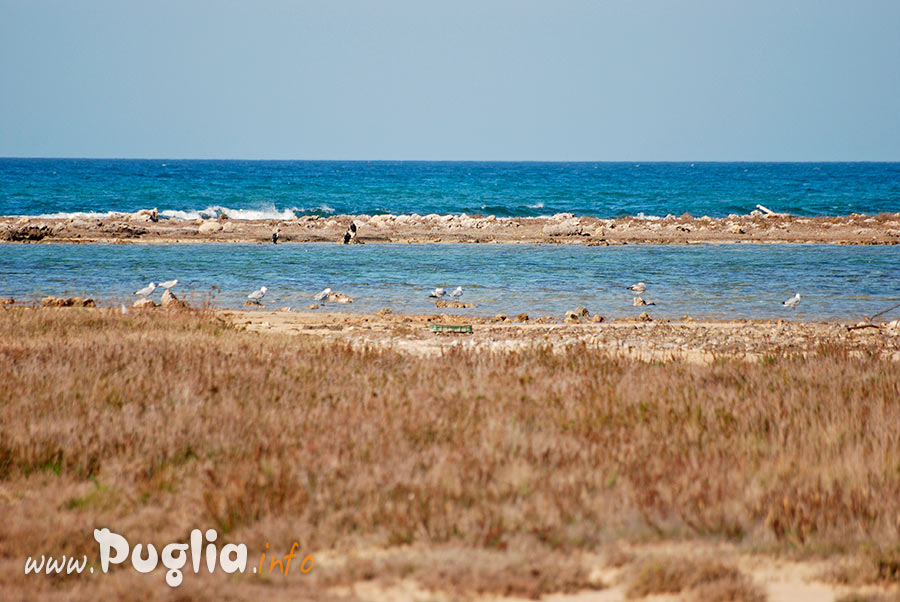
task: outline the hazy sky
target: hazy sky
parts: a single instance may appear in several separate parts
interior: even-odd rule
[[[0,0],[0,156],[339,159],[669,160],[900,160],[900,0],[792,1],[788,0],[450,1],[158,1]]]

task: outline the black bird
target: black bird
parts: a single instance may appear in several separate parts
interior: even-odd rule
[[[351,236],[349,229],[344,235],[343,240],[343,244],[349,244],[351,237]]]
[[[272,240],[273,244],[277,244],[277,240],[279,236],[279,234],[277,230],[273,232],[272,236]]]

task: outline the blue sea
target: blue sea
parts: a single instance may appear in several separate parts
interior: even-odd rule
[[[766,245],[632,245],[611,247],[453,244],[347,246],[323,243],[278,244],[103,245],[35,244],[0,245],[0,296],[35,302],[45,295],[87,295],[104,304],[132,303],[132,292],[150,282],[178,278],[177,294],[195,305],[240,307],[250,292],[265,284],[270,290],[263,302],[269,307],[302,309],[325,286],[352,296],[356,302],[338,309],[371,312],[387,306],[396,312],[436,313],[427,293],[434,287],[464,287],[463,300],[477,305],[473,310],[440,310],[491,317],[499,312],[559,315],[579,305],[611,318],[634,316],[647,309],[656,317],[777,318],[812,320],[855,320],[900,303],[900,246]],[[603,217],[638,216],[747,214],[756,204],[798,215],[900,212],[900,163],[474,163],[0,159],[0,214],[59,216],[127,212],[156,207],[165,218],[183,219],[224,214],[243,219],[282,218],[311,214],[440,213],[492,214],[499,217],[548,215],[561,212]],[[657,304],[648,308],[634,307],[626,285],[646,281],[644,298]],[[780,303],[800,291],[802,302],[793,310]],[[897,309],[884,317],[899,318]]]
[[[900,163],[536,163],[490,162],[191,161],[164,160],[0,159],[0,215],[66,215],[74,213],[132,212],[144,208],[157,208],[167,217],[196,218],[225,212],[236,218],[287,218],[304,215],[400,213],[491,214],[501,217],[550,215],[562,212],[607,218],[630,215],[663,216],[669,214],[719,217],[734,213],[747,214],[760,203],[775,211],[809,216],[900,211]]]

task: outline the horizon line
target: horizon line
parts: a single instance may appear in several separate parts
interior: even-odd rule
[[[776,159],[772,160],[762,159],[606,159],[599,160],[585,159],[407,159],[367,159],[351,158],[347,159],[323,158],[312,159],[302,158],[245,158],[233,157],[229,158],[217,157],[126,157],[82,156],[12,156],[0,156],[0,160],[68,160],[91,161],[209,161],[232,162],[270,162],[373,163],[545,163],[580,163],[591,164],[606,163],[610,164],[629,163],[663,164],[690,163],[718,164],[725,163],[763,164],[770,163],[796,164],[831,163],[900,163],[900,159],[837,159],[815,160],[810,159],[798,160]]]

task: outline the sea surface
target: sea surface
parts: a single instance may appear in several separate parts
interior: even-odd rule
[[[655,317],[778,318],[793,320],[855,320],[900,303],[900,246],[772,245],[631,245],[606,247],[484,244],[371,244],[348,246],[327,243],[235,244],[164,245],[50,244],[0,244],[0,298],[13,297],[19,301],[36,302],[43,296],[87,295],[106,305],[132,304],[133,292],[150,282],[178,278],[175,293],[195,306],[241,307],[248,293],[264,285],[270,289],[263,302],[269,310],[284,307],[301,309],[313,302],[312,296],[326,286],[352,296],[354,304],[327,306],[338,311],[373,312],[385,307],[404,313],[449,313],[493,316],[498,313],[560,316],[579,305],[610,318],[636,316],[645,310]],[[463,287],[461,300],[477,305],[471,310],[436,310],[427,293],[435,287]],[[648,285],[644,298],[657,304],[649,307],[634,307],[628,286],[642,280]],[[798,291],[802,302],[794,310],[781,304]],[[900,310],[893,310],[884,319],[898,319]]]
[[[77,213],[133,212],[145,208],[158,208],[164,217],[193,218],[222,214],[245,219],[282,218],[313,214],[492,214],[498,217],[550,215],[563,212],[608,218],[630,215],[661,218],[669,214],[720,217],[733,213],[748,214],[759,203],[775,211],[809,216],[900,211],[900,163],[602,163],[253,161],[23,159],[0,159],[0,215],[71,215]]]

